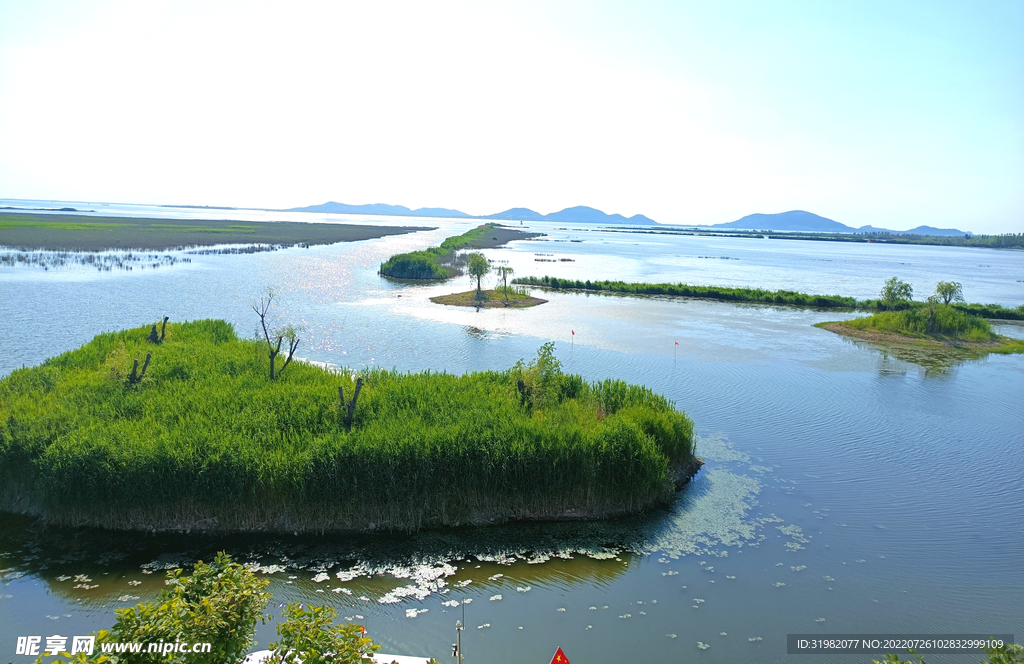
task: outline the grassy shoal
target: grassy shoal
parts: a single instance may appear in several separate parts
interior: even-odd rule
[[[510,288],[507,292],[501,287],[491,290],[471,291],[441,296],[431,297],[430,300],[435,303],[456,306],[491,308],[527,308],[546,303],[548,301],[514,291]]]
[[[533,233],[522,231],[492,222],[481,225],[463,234],[445,239],[439,247],[432,247],[424,250],[393,255],[381,265],[379,272],[382,276],[400,279],[433,280],[445,280],[462,274],[462,265],[457,256],[458,250],[496,248],[514,240],[522,240],[541,236],[543,233]]]
[[[775,291],[763,289],[737,288],[714,286],[698,286],[679,283],[674,284],[666,283],[653,284],[638,282],[575,280],[544,276],[540,277],[516,277],[511,283],[551,289],[614,293],[629,295],[661,295],[740,302],[789,305],[821,308],[883,310],[889,305],[879,299],[859,300],[841,295],[816,295],[784,290]],[[1011,320],[1024,320],[1024,306],[1009,308],[996,304],[952,304],[954,308],[964,313],[987,318]],[[925,303],[903,302],[896,306],[901,309],[913,309],[923,307]]]
[[[989,353],[1024,353],[1024,341],[995,334],[986,319],[967,313],[949,305],[925,303],[921,306],[899,311],[889,311],[847,321],[818,323],[817,326],[835,333],[860,339],[898,350],[934,351],[946,354],[958,351],[968,357],[980,357]]]
[[[246,222],[234,220],[194,220],[105,217],[64,214],[41,214],[0,212],[0,245],[22,250],[76,251],[133,250],[162,250],[226,244],[314,245],[363,240],[432,229],[428,227],[387,227],[363,225],[289,222]]]
[[[675,489],[697,471],[692,422],[668,400],[644,387],[613,380],[593,383],[563,372],[548,343],[533,361],[506,370],[465,374],[365,372],[350,431],[346,429],[339,387],[348,401],[355,391],[355,376],[293,361],[275,381],[269,378],[266,344],[238,339],[229,323],[215,319],[168,325],[165,340],[157,345],[147,340],[149,326],[99,335],[82,347],[0,379],[0,510],[41,515],[48,523],[126,529],[304,532],[383,529],[413,532],[419,528],[532,519],[599,518],[636,512],[671,499]],[[134,359],[142,363],[148,352],[153,357],[141,381],[128,381]]]

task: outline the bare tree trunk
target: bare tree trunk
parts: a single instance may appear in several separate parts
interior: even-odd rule
[[[139,361],[136,358],[133,362],[133,367],[130,375],[127,381],[127,385],[134,385],[140,382],[146,371],[150,362],[152,356],[151,353],[147,353],[145,361],[143,365],[141,373],[138,372]]]
[[[162,323],[160,337],[160,342],[164,341],[166,326],[167,321],[168,323],[169,317],[165,316]]]
[[[361,377],[357,379],[353,399],[348,403],[347,412],[345,419],[345,425],[346,431],[350,430],[358,397],[364,380]],[[341,387],[339,387],[339,395],[341,392]]]

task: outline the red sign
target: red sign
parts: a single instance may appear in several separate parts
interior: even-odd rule
[[[551,660],[551,664],[570,664],[568,659],[565,656],[561,648],[558,647],[555,654]]]

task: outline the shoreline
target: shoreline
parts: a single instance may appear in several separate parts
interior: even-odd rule
[[[96,252],[112,250],[151,251],[164,251],[220,245],[319,245],[358,241],[435,229],[436,227],[405,226],[399,227],[278,221],[195,220],[119,217],[100,217],[69,214],[46,215],[0,211],[0,245],[16,251],[45,251]]]

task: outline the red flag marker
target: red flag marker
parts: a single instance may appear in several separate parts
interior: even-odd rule
[[[677,342],[675,342],[675,345],[677,346],[680,344]]]
[[[558,647],[555,654],[551,660],[551,664],[570,664],[568,659],[565,656],[561,648]]]
[[[574,330],[571,330],[573,337],[575,334]]]

